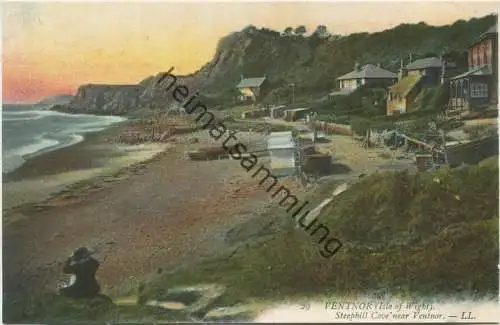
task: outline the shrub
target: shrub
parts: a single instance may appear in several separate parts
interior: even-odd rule
[[[371,123],[369,119],[360,117],[356,117],[351,120],[351,128],[353,132],[359,135],[365,135],[368,130],[371,126]]]

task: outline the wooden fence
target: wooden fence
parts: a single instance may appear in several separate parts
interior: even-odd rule
[[[447,149],[448,161],[451,166],[458,166],[463,163],[468,164],[475,164],[482,160],[494,155],[498,155],[498,136],[494,135],[483,139],[460,145],[455,146]]]
[[[326,134],[340,134],[353,136],[353,133],[351,129],[350,126],[341,124],[322,122],[323,121],[319,121],[315,123],[315,127],[317,131],[320,131]]]

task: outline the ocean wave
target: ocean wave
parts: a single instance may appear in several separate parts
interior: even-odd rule
[[[2,158],[2,173],[5,174],[9,173],[23,165],[25,163],[25,159],[22,156],[14,154],[9,154],[7,155],[3,155]]]
[[[3,173],[8,173],[18,168],[23,165],[26,160],[25,158],[30,155],[36,154],[38,152],[48,148],[56,146],[60,143],[58,140],[44,138],[42,134],[41,136],[37,137],[35,142],[28,145],[23,146],[14,150],[3,155],[2,160]]]
[[[7,117],[3,117],[2,120],[3,122],[16,121],[36,120],[40,119],[44,117],[43,115],[35,115],[37,116],[21,117],[15,117],[11,118]]]
[[[69,114],[52,111],[37,110],[7,111],[2,111],[2,118],[4,125],[3,146],[4,144],[2,165],[3,167],[3,173],[8,173],[22,166],[26,160],[38,155],[73,145],[84,140],[84,135],[88,133],[101,131],[116,123],[126,120],[126,118],[117,116],[100,116],[84,114]],[[9,125],[9,121],[27,121],[25,125],[21,128],[17,127],[15,122]],[[9,145],[9,139],[18,140],[19,145],[14,141]],[[49,120],[44,117],[54,117]],[[43,119],[40,121],[32,121]]]
[[[71,134],[71,139],[68,141],[64,143],[62,143],[55,148],[53,148],[53,150],[71,146],[78,143],[83,141],[85,139],[83,135],[77,134]]]
[[[105,116],[86,114],[72,114],[55,111],[47,110],[32,110],[14,111],[10,111],[2,110],[2,119],[7,121],[10,120],[25,120],[38,119],[50,116],[58,116],[70,118],[97,118],[100,120],[107,120],[112,121],[115,123],[121,121],[126,120],[126,118],[118,116]],[[15,117],[21,115],[36,115],[34,116],[29,116],[24,118],[20,117]],[[8,116],[15,116],[11,117]]]
[[[36,137],[34,142],[28,145],[26,145],[16,149],[13,153],[14,155],[18,155],[23,157],[37,153],[37,152],[50,147],[56,146],[61,142],[57,140],[45,138],[45,134],[43,134],[37,137]]]
[[[100,120],[89,122],[80,123],[72,126],[66,130],[62,131],[61,133],[65,134],[82,133],[87,133],[101,131],[118,122],[122,120],[108,119],[109,120],[104,119],[106,120]]]
[[[45,133],[35,138],[35,142],[21,147],[11,151],[3,155],[2,160],[3,173],[8,173],[22,166],[26,160],[39,154],[56,150],[74,145],[84,140],[84,135],[74,134],[69,135],[69,138],[62,140],[58,140],[51,138],[47,138]]]

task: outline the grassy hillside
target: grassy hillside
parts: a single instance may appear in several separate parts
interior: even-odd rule
[[[319,256],[317,242],[302,230],[280,233],[268,242],[251,247],[229,259],[223,259],[173,274],[158,277],[156,281],[147,285],[143,295],[150,297],[160,297],[169,283],[182,283],[213,282],[227,284],[230,289],[224,300],[229,303],[253,297],[278,297],[320,294],[354,294],[369,291],[409,296],[426,295],[446,295],[475,297],[498,296],[498,272],[496,264],[498,252],[498,157],[493,157],[476,166],[453,170],[446,169],[437,172],[412,175],[405,173],[381,173],[370,176],[340,195],[322,214],[321,219],[346,245],[329,261]],[[290,218],[285,213],[277,212],[281,218]]]
[[[356,61],[362,64],[371,63],[379,63],[385,68],[396,72],[399,67],[401,57],[408,61],[410,51],[415,59],[431,55],[438,55],[443,51],[462,68],[467,68],[466,46],[496,22],[497,16],[490,15],[480,18],[475,18],[468,21],[460,20],[451,25],[435,27],[424,23],[414,24],[403,24],[391,29],[375,33],[358,33],[338,38],[322,39],[315,37],[282,37],[279,32],[265,29],[250,32],[248,29],[231,34],[220,41],[213,60],[202,68],[198,75],[206,77],[204,92],[213,96],[218,97],[220,101],[229,100],[234,94],[234,87],[242,76],[253,77],[267,75],[273,89],[283,87],[283,94],[287,91],[285,86],[292,82],[296,84],[296,96],[307,94],[324,94],[335,87],[335,78],[352,70]]]

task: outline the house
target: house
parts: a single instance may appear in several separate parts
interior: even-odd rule
[[[423,76],[417,73],[413,73],[408,75],[404,77],[397,83],[391,87],[390,87],[387,99],[387,115],[390,116],[394,115],[403,114],[410,112],[414,109],[413,104],[417,96],[420,92],[422,88],[422,84]]]
[[[285,132],[273,132],[268,136],[267,143],[267,148],[270,158],[270,166],[273,176],[287,176],[296,174],[297,168],[297,145],[295,137],[291,131],[287,131]]]
[[[239,97],[240,101],[245,101],[250,100],[254,102],[254,103],[260,98],[263,93],[267,83],[266,76],[262,77],[254,78],[244,78],[242,76],[240,81],[236,87],[240,91],[240,95]]]
[[[408,75],[418,74],[423,77],[421,82],[423,86],[436,86],[447,80],[451,76],[456,75],[456,66],[454,63],[445,61],[441,58],[435,57],[426,57],[428,58],[419,59],[414,61],[410,63],[405,67],[403,72]]]
[[[367,64],[361,67],[356,63],[354,70],[338,78],[337,79],[340,92],[352,91],[362,86],[369,87],[387,87],[394,84],[397,80],[397,75],[391,71],[383,69],[379,65]]]
[[[421,91],[423,87],[436,86],[447,81],[452,76],[456,73],[456,65],[451,62],[447,62],[441,58],[432,57],[419,59],[412,62],[405,66],[402,60],[400,70],[398,74],[398,82],[394,85],[390,87],[387,99],[387,109],[386,111],[388,116],[407,113],[416,109],[414,104],[416,98]]]
[[[498,104],[498,40],[497,25],[489,28],[486,32],[481,35],[469,46],[468,53],[468,71],[455,77],[450,80],[450,97],[449,108],[453,110],[467,110],[489,106]]]

